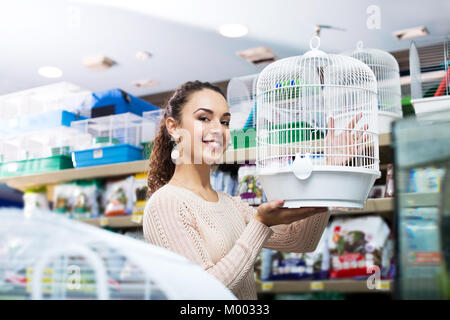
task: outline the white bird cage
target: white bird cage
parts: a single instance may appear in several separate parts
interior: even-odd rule
[[[411,88],[411,102],[414,107],[416,115],[420,116],[427,113],[450,109],[450,60],[449,37],[445,36],[438,39],[435,38],[427,41],[411,42],[409,60],[410,66]]]
[[[258,74],[253,74],[251,75],[232,78],[228,84],[227,89],[227,100],[231,115],[230,130],[241,130],[256,127],[255,115],[256,109],[256,85],[258,77]]]
[[[232,293],[214,277],[206,272],[199,266],[168,250],[128,237],[97,228],[83,223],[67,219],[47,211],[35,212],[26,216],[20,210],[0,209],[0,299],[62,299],[66,300],[81,299],[109,299],[113,300],[138,299],[235,299]]]
[[[376,76],[378,97],[378,125],[379,133],[387,133],[391,131],[391,123],[396,120],[403,117],[402,116],[401,87],[399,66],[397,60],[389,53],[385,51],[377,49],[363,48],[363,43],[359,40],[356,50],[350,53],[345,53],[345,54],[357,59],[369,66]]]
[[[304,55],[287,58],[272,63],[261,72],[257,84],[257,170],[265,193],[269,201],[275,199],[284,199],[287,207],[317,206],[322,207],[362,207],[375,180],[380,177],[377,121],[377,90],[375,74],[367,65],[358,60],[347,56],[328,54],[312,46],[315,38],[320,45],[320,39],[316,37],[310,41],[311,50]]]

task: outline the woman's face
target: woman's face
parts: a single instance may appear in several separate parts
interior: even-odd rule
[[[213,164],[222,158],[230,139],[229,125],[230,121],[230,115],[228,105],[224,97],[218,92],[208,89],[204,89],[191,93],[187,102],[184,106],[182,110],[180,129],[182,139],[181,143],[184,163],[187,160],[195,164]]]

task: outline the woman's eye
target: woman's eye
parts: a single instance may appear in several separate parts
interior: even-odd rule
[[[229,121],[222,121],[222,124],[228,127],[229,127]]]
[[[210,120],[206,117],[200,117],[199,120],[202,121],[208,121]]]

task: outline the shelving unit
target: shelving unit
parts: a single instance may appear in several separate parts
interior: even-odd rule
[[[341,215],[364,214],[369,214],[373,213],[382,214],[388,214],[392,212],[393,208],[393,198],[382,198],[380,199],[368,199],[364,208],[362,209],[340,210],[332,211],[332,215]],[[117,216],[119,217],[99,218],[94,219],[78,220],[80,221],[94,226],[101,227],[106,226],[116,228],[129,228],[142,226],[142,221],[138,218],[130,216]]]
[[[4,178],[0,178],[0,182],[6,183],[9,187],[21,190],[23,191],[27,189],[44,185],[49,185],[61,183],[79,179],[99,178],[134,174],[147,171],[149,160],[141,160],[114,164],[80,168],[62,170],[39,174]],[[250,148],[246,149],[236,149],[227,151],[224,155],[222,163],[232,164],[235,163],[241,164],[246,163],[254,163],[256,160],[256,148]],[[380,134],[379,138],[380,144],[380,155],[381,163],[387,163],[390,159],[390,146],[391,140],[389,134]]]
[[[261,294],[294,293],[328,292],[355,293],[391,293],[391,289],[394,283],[390,280],[381,280],[370,289],[366,280],[357,280],[343,279],[341,280],[306,281],[294,281],[296,280],[289,281],[257,282],[257,292]]]

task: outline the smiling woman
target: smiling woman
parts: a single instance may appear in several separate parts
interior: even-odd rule
[[[257,256],[263,247],[278,250],[292,252],[310,252],[315,250],[330,215],[327,209],[306,207],[293,209],[282,208],[284,200],[275,200],[262,204],[256,209],[244,202],[238,197],[233,197],[223,192],[216,192],[210,185],[210,166],[220,160],[230,139],[229,124],[231,115],[226,101],[220,89],[207,82],[194,81],[186,83],[176,90],[167,105],[151,155],[148,179],[149,190],[152,195],[145,206],[143,223],[144,237],[148,242],[169,249],[182,255],[201,266],[225,285],[240,299],[257,299],[253,273],[253,266]]]

